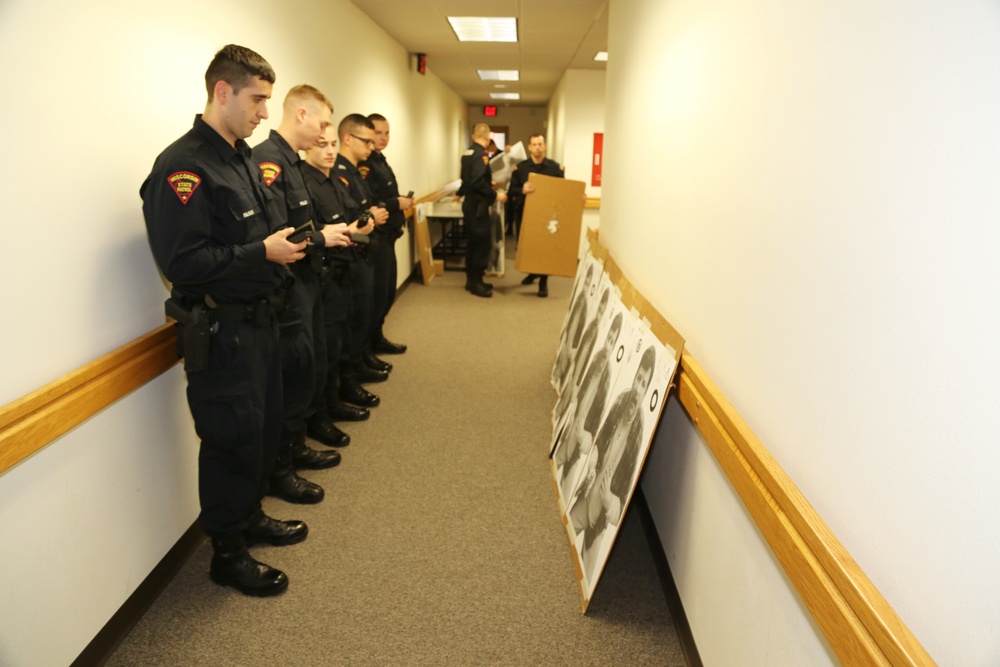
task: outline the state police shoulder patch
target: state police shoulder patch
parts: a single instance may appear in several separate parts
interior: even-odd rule
[[[266,186],[270,187],[275,180],[279,177],[282,171],[280,166],[273,162],[267,161],[259,164],[262,174],[262,176]]]
[[[193,173],[185,171],[176,172],[167,177],[168,183],[180,199],[182,204],[186,205],[200,184],[201,178],[197,175]]]

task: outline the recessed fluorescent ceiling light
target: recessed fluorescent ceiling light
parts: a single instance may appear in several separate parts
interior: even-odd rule
[[[503,93],[491,92],[489,96],[493,99],[516,100],[520,99],[519,93]]]
[[[517,42],[517,27],[516,18],[510,17],[448,17],[448,20],[460,41],[481,42]]]
[[[598,61],[608,61],[608,52],[604,51],[599,51],[601,52],[597,52],[593,59],[593,60]]]
[[[517,81],[519,80],[519,70],[476,70],[481,80]]]

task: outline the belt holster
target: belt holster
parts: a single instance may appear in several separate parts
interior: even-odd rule
[[[209,365],[209,360],[211,337],[217,330],[217,326],[212,322],[205,304],[197,303],[191,306],[187,306],[179,300],[170,297],[165,303],[165,311],[167,315],[177,320],[179,324],[178,333],[179,352],[184,359],[184,368],[186,372],[198,372],[207,369]]]

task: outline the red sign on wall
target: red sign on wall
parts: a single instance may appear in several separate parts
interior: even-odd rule
[[[592,176],[591,186],[597,187],[601,187],[603,152],[603,133],[594,133],[593,151]]]

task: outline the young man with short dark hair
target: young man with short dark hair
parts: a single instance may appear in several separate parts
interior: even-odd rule
[[[248,595],[265,596],[281,593],[288,586],[288,575],[250,557],[246,546],[262,542],[278,546],[304,541],[309,530],[302,521],[279,521],[266,516],[260,506],[278,442],[281,414],[281,377],[276,316],[281,307],[289,275],[285,265],[302,259],[306,243],[289,242],[290,226],[276,231],[268,210],[269,196],[245,140],[267,115],[266,101],[270,98],[275,77],[273,69],[259,54],[235,44],[220,49],[205,73],[208,98],[204,113],[196,117],[193,128],[159,154],[140,191],[151,249],[162,272],[172,285],[169,307],[181,322],[178,327],[188,380],[187,397],[201,445],[199,452],[199,522],[212,541],[211,578],[220,585],[232,586]]]

